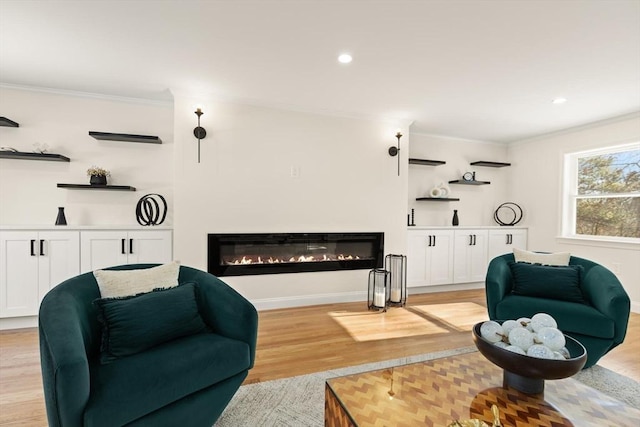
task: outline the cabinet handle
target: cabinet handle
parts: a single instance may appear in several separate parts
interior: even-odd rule
[[[125,239],[123,239],[125,238],[121,239],[121,254],[126,254],[125,249]]]
[[[477,242],[477,235],[474,234],[473,237],[473,245],[475,246]]]
[[[473,235],[469,235],[469,246],[472,246],[473,244]]]
[[[129,239],[129,253],[132,254],[133,254],[133,239]]]
[[[39,252],[41,256],[42,256],[46,255],[44,253],[44,241],[42,238],[40,241],[40,250]]]
[[[511,234],[506,235],[508,236],[508,244],[512,244],[512,234]]]
[[[35,249],[34,244],[35,246],[35,239],[31,239],[33,240],[30,240],[30,255],[32,256],[36,256]]]
[[[435,248],[436,244],[436,237],[434,234],[433,239],[433,245]]]

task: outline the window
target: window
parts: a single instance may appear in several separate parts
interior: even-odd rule
[[[564,181],[563,237],[581,237],[612,238],[616,240],[640,239],[640,142],[626,145],[576,153],[566,154],[564,161],[565,174]]]

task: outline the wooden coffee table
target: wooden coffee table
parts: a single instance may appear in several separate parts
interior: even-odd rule
[[[326,380],[325,389],[325,426],[412,426],[447,426],[455,420],[474,418],[481,419],[491,426],[493,421],[491,406],[496,403],[500,413],[500,419],[504,427],[527,426],[598,426],[637,426],[640,419],[640,411],[570,378],[559,380],[546,381],[544,395],[528,395],[511,388],[503,388],[503,371],[475,351],[470,353]]]

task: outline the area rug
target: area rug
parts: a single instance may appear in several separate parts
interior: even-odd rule
[[[267,427],[320,427],[324,425],[324,393],[325,381],[330,378],[406,364],[420,362],[448,356],[476,351],[474,346],[419,355],[343,368],[277,380],[247,385],[240,388],[215,425],[217,427],[262,426]],[[577,374],[573,378],[612,397],[624,402],[630,406],[640,409],[640,383],[596,365]]]

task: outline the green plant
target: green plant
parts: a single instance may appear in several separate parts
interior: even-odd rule
[[[102,176],[109,177],[111,172],[107,170],[97,166],[91,166],[87,171],[87,176]]]

